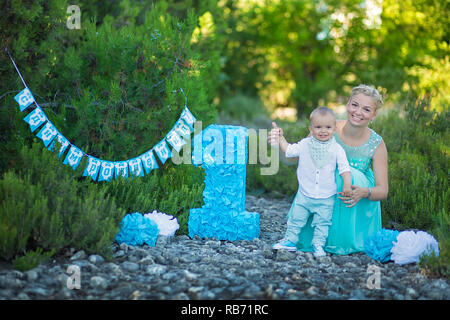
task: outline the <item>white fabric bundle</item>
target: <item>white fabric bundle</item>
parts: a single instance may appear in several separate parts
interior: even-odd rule
[[[144,217],[148,218],[155,222],[157,224],[159,231],[159,235],[168,236],[173,236],[180,226],[179,225],[176,218],[170,215],[168,215],[164,213],[159,212],[155,209],[153,212],[145,214]]]
[[[419,259],[423,254],[430,255],[433,250],[436,256],[440,255],[439,254],[438,242],[434,237],[426,232],[422,231],[418,231],[417,233],[413,231],[403,231],[397,236],[397,240],[394,245],[391,249],[391,259],[396,263],[401,265],[415,262],[419,262]]]

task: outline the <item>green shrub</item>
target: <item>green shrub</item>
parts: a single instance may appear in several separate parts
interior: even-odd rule
[[[5,31],[0,37],[1,42],[7,45],[37,101],[51,121],[69,141],[91,155],[105,160],[118,161],[139,156],[163,139],[175,123],[186,103],[180,88],[185,92],[189,109],[205,127],[215,121],[216,109],[213,103],[219,83],[221,39],[215,28],[218,6],[213,0],[198,5],[198,14],[189,9],[180,20],[169,13],[176,4],[160,0],[156,3],[124,1],[108,5],[89,3],[82,7],[81,30],[69,30],[65,25],[67,0],[38,1],[13,5],[6,3],[5,16],[0,19],[0,24]],[[155,210],[176,216],[181,226],[179,233],[187,233],[188,208],[201,206],[203,185],[202,169],[186,166],[173,167],[169,162],[149,175],[141,178],[95,183],[81,175],[87,161],[85,157],[75,171],[61,163],[57,156],[44,149],[22,121],[30,109],[20,113],[13,95],[24,87],[6,55],[0,55],[0,64],[6,67],[0,70],[2,108],[0,108],[0,191],[0,258],[15,261],[17,266],[33,265],[39,256],[61,253],[64,248],[71,247],[110,256],[111,246],[124,214],[137,211],[144,213]],[[14,21],[14,27],[8,29],[9,21]],[[17,28],[25,22],[25,28]],[[98,20],[92,15],[98,13]]]
[[[449,204],[448,173],[449,128],[443,124],[449,116],[448,108],[438,114],[429,107],[430,100],[410,101],[404,108],[404,117],[400,116],[398,110],[394,110],[374,123],[374,128],[383,138],[387,145],[389,156],[389,180],[390,188],[388,198],[382,203],[383,209],[383,219],[386,223],[393,224],[401,228],[431,229],[434,224],[434,217],[443,210],[448,215]]]
[[[0,180],[0,256],[6,259],[12,259],[17,253],[25,253],[29,239],[32,239],[32,229],[35,221],[40,219],[43,211],[46,207],[47,199],[39,194],[38,188],[30,183],[29,177],[21,178],[12,172],[7,172]]]
[[[21,152],[20,164],[23,167],[15,172],[11,170],[4,174],[0,181],[0,257],[7,260],[14,259],[16,265],[22,268],[27,265],[34,266],[40,254],[45,257],[60,253],[64,249],[69,247],[103,255],[108,258],[112,257],[111,246],[119,229],[120,222],[125,213],[137,212],[146,213],[156,210],[176,217],[180,225],[179,234],[187,234],[187,227],[189,208],[202,207],[203,180],[204,174],[202,169],[189,165],[172,166],[169,162],[163,167],[144,177],[113,180],[109,182],[95,183],[82,176],[83,162],[75,172],[68,166],[62,164],[56,153],[52,153],[43,147],[39,141],[31,149],[24,147]]]
[[[52,256],[54,252],[53,250],[47,252],[43,252],[42,248],[38,248],[34,251],[29,251],[23,256],[18,257],[14,259],[12,263],[13,263],[14,268],[20,271],[26,271],[31,269],[35,267],[41,262],[46,260]]]
[[[446,221],[447,230],[439,230],[435,231],[439,244],[439,249],[440,251],[438,256],[435,255],[433,251],[430,256],[424,254],[420,259],[419,263],[419,267],[427,274],[431,276],[440,277],[450,278],[450,233],[448,230],[448,226],[450,222],[448,219],[448,213],[447,215],[447,223]]]
[[[418,154],[404,152],[395,156],[396,160],[390,161],[389,170],[389,183],[391,187],[389,193],[388,198],[382,202],[384,223],[392,227],[405,228],[428,229],[433,223],[433,216],[446,207],[448,200],[449,192],[445,185],[446,176],[433,174],[431,173],[426,157]]]
[[[187,225],[189,212],[189,208],[201,207],[202,203],[202,195],[204,186],[203,181],[204,174],[202,169],[188,165],[183,165],[173,166],[169,161],[167,169],[157,169],[147,176],[127,179],[118,179],[102,185],[102,188],[112,197],[129,213],[134,212],[148,213],[156,210],[176,217],[181,227],[176,234],[187,234]]]
[[[189,108],[205,127],[215,121],[216,109],[213,103],[219,83],[219,53],[222,43],[215,29],[214,17],[204,10],[218,11],[214,1],[203,2],[197,16],[191,9],[187,11],[182,21],[168,13],[174,4],[165,1],[151,2],[134,2],[126,0],[109,5],[89,3],[81,7],[82,13],[81,30],[69,30],[66,25],[68,2],[63,0],[39,1],[28,4],[6,5],[4,17],[0,18],[0,26],[6,31],[0,38],[8,47],[32,92],[50,120],[70,142],[95,157],[116,161],[133,158],[147,151],[164,138],[175,123],[185,105],[185,99],[180,89],[184,90]],[[0,72],[2,103],[0,125],[1,137],[0,152],[5,155],[0,160],[0,172],[4,172],[15,165],[15,160],[22,145],[31,146],[30,134],[22,120],[29,110],[19,115],[13,93],[24,88],[7,55],[0,55],[0,65],[5,66]],[[9,28],[9,21],[14,21],[15,28]],[[24,28],[17,26],[22,24],[26,21]],[[95,12],[101,21],[96,21]]]
[[[15,172],[11,170],[4,174],[0,180],[0,257],[9,260],[15,257],[16,261],[36,260],[39,254],[47,255],[58,254],[65,248],[71,247],[101,254],[108,258],[112,255],[111,244],[118,231],[118,225],[126,211],[116,206],[115,200],[94,184],[90,183],[83,178],[78,181],[81,169],[74,172],[70,167],[62,165],[57,156],[44,148],[41,143],[35,143],[31,149],[24,147],[20,153],[22,168]],[[17,260],[22,254],[29,256],[24,260]]]
[[[408,228],[424,230],[434,235],[439,243],[440,253],[438,257],[424,257],[420,264],[428,273],[448,277],[450,261],[450,230],[449,203],[450,195],[448,183],[449,143],[450,133],[448,122],[450,115],[448,106],[442,106],[442,111],[438,113],[430,108],[430,99],[419,99],[410,101],[400,110],[396,109],[374,122],[374,128],[383,138],[387,145],[389,156],[389,194],[387,199],[382,202],[382,216],[384,227],[402,230]]]

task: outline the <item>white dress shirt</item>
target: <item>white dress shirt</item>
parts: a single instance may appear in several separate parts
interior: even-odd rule
[[[308,144],[310,137],[301,140],[294,144],[288,144],[286,151],[286,157],[299,157],[297,172],[297,176],[299,185],[299,190],[306,196],[311,198],[320,199],[331,197],[337,193],[337,186],[335,180],[335,175],[336,165],[338,166],[339,174],[350,171],[350,169],[344,149],[337,143],[332,143],[333,153],[329,162],[321,168],[316,168],[311,157]]]

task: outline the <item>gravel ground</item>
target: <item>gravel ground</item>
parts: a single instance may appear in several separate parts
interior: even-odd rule
[[[391,262],[382,264],[361,253],[343,256],[331,255],[316,259],[311,253],[278,251],[272,250],[272,245],[283,236],[286,226],[286,216],[291,203],[287,198],[269,199],[247,195],[246,206],[248,211],[255,211],[261,214],[261,227],[260,238],[252,241],[219,241],[215,239],[191,239],[187,236],[177,236],[171,239],[159,239],[155,247],[144,246],[138,247],[113,244],[114,260],[106,261],[99,255],[87,255],[84,251],[74,252],[57,258],[26,272],[19,272],[6,263],[0,264],[0,299],[211,299],[371,299],[450,300],[450,280],[430,278],[422,274],[416,264],[400,266]],[[69,267],[79,266],[80,288],[68,289],[74,275]],[[373,271],[379,272],[380,285],[371,280],[376,278]]]

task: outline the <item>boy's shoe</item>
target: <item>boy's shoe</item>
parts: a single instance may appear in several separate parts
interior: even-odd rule
[[[324,250],[323,251],[323,247],[319,246],[313,246],[313,255],[316,257],[322,257],[326,256],[326,254]]]
[[[278,250],[279,250],[296,251],[297,249],[295,244],[289,240],[287,239],[283,239],[276,243],[277,244],[273,245],[273,249]]]

